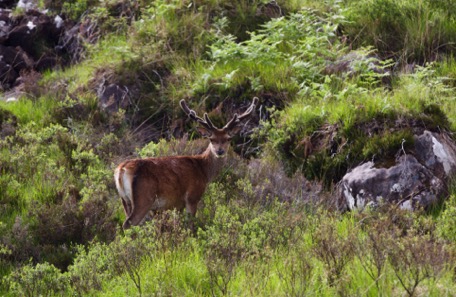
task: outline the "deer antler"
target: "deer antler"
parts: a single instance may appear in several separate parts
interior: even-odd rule
[[[249,107],[243,114],[239,115],[238,114],[234,114],[233,118],[227,123],[223,129],[227,129],[228,130],[232,129],[237,125],[238,125],[240,121],[249,116],[250,116],[255,109],[257,104],[259,100],[258,97],[254,97],[252,103]]]
[[[204,119],[200,117],[197,116],[195,111],[189,108],[187,104],[183,98],[180,102],[180,105],[184,112],[193,120],[199,123],[200,124],[209,131],[212,131],[217,129],[210,120],[207,114],[208,113],[204,113]]]

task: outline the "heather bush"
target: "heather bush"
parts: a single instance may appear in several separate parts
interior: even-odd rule
[[[20,263],[28,261],[30,257],[34,257],[38,254],[38,250],[34,242],[33,235],[30,231],[29,225],[20,217],[16,215],[14,222],[11,226],[4,224],[2,225],[1,234],[1,242],[2,246],[6,247],[8,251],[6,259],[10,260],[11,264]]]
[[[301,296],[306,296],[306,294],[310,294],[311,282],[312,276],[314,272],[314,265],[311,259],[311,251],[307,245],[302,243],[294,244],[290,243],[289,248],[292,256],[287,257],[283,265],[278,267],[277,274],[280,279],[284,284],[284,292],[286,296],[292,296],[296,297]]]
[[[66,279],[65,275],[61,274],[59,270],[52,265],[45,262],[43,263],[39,263],[35,265],[31,264],[27,264],[16,270],[8,277],[9,286],[12,292],[20,296],[26,296],[30,297],[35,296],[53,296],[62,294],[65,290],[69,280]]]
[[[336,218],[332,218],[330,214],[320,224],[316,229],[312,231],[312,240],[314,244],[312,250],[315,257],[321,261],[324,265],[329,286],[338,286],[338,288],[342,288],[345,286],[344,281],[349,281],[344,278],[345,274],[344,273],[347,266],[354,259],[354,251],[352,243],[355,236],[352,226],[348,226],[346,230],[338,230],[342,224],[336,224]]]
[[[231,280],[235,273],[239,261],[244,257],[247,252],[247,244],[242,234],[242,225],[239,220],[239,217],[232,213],[229,208],[219,205],[217,209],[211,225],[205,230],[200,229],[199,236],[202,240],[205,258],[205,261],[210,278],[212,293],[216,295],[218,291],[225,296],[228,292],[228,287]]]
[[[95,243],[90,245],[90,249],[88,251],[86,247],[81,245],[77,247],[76,256],[72,265],[69,266],[66,274],[70,282],[72,291],[77,295],[82,296],[98,290],[101,290],[105,281],[111,279],[115,275],[109,270],[112,259],[109,254],[109,250],[105,243]]]
[[[359,261],[362,268],[375,284],[377,290],[381,290],[381,286],[383,278],[382,275],[386,268],[388,258],[387,257],[387,249],[390,245],[391,237],[388,232],[379,232],[379,230],[384,230],[388,231],[388,227],[385,221],[373,219],[377,221],[368,226],[365,230],[366,234],[364,234],[355,239],[353,243],[354,252],[356,257]]]
[[[409,296],[414,296],[417,289],[421,282],[430,279],[434,281],[438,280],[448,263],[451,259],[451,254],[446,244],[442,242],[430,240],[424,236],[406,236],[399,238],[395,238],[390,243],[388,250],[388,259],[400,284]]]

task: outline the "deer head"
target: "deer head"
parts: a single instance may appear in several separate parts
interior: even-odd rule
[[[209,149],[216,158],[224,157],[228,149],[231,138],[242,129],[241,121],[251,115],[255,108],[259,100],[257,97],[254,97],[252,103],[246,111],[242,115],[235,114],[231,120],[222,128],[217,128],[209,118],[207,113],[204,113],[203,118],[199,117],[194,110],[190,109],[183,98],[180,102],[181,108],[190,118],[199,124],[198,130],[202,136],[210,140]]]

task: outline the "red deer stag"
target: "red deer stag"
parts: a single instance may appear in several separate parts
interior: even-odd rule
[[[208,147],[202,154],[191,156],[174,156],[128,160],[122,163],[116,168],[114,176],[117,189],[121,197],[126,217],[123,227],[125,229],[143,222],[150,210],[154,212],[171,209],[181,210],[185,208],[187,212],[194,216],[197,210],[197,206],[208,184],[218,173],[224,164],[224,160],[231,138],[242,128],[240,124],[242,120],[250,116],[258,103],[256,96],[247,110],[241,115],[235,114],[231,120],[221,129],[215,127],[205,112],[204,119],[197,116],[194,110],[191,110],[183,98],[180,102],[181,107],[188,116],[200,125],[199,130],[202,135],[210,140]]]

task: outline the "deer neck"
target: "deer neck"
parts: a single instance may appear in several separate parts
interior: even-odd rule
[[[203,169],[204,167],[205,174],[208,180],[208,182],[211,182],[219,173],[224,166],[226,158],[226,155],[219,157],[212,151],[211,145],[208,146],[208,147],[202,155]]]

